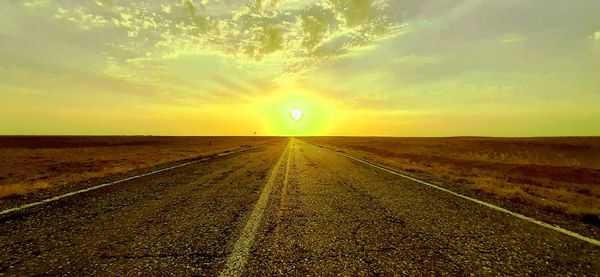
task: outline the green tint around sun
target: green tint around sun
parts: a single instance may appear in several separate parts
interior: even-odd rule
[[[331,132],[332,123],[335,118],[336,106],[331,103],[324,100],[313,94],[302,91],[288,92],[272,98],[268,98],[258,104],[257,112],[261,115],[261,121],[264,122],[265,132],[270,134],[277,135],[305,136],[326,134]]]

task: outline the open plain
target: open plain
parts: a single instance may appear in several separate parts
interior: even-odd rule
[[[78,187],[79,183],[93,179],[122,174],[127,172],[149,168],[167,163],[207,156],[217,153],[257,145],[279,139],[275,137],[169,137],[135,136],[5,136],[0,138],[0,207],[6,207],[16,202],[29,201],[33,198],[43,198]]]
[[[113,275],[154,274],[247,276],[268,275],[537,275],[596,275],[600,273],[600,243],[597,237],[587,237],[516,215],[497,207],[429,186],[321,146],[293,138],[278,140],[259,146],[212,157],[45,203],[0,215],[0,272],[9,275]]]

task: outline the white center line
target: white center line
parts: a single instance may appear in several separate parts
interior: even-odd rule
[[[506,209],[474,198],[463,195],[442,187],[417,179],[381,166],[349,155],[335,151],[326,147],[310,143],[308,143],[334,153],[338,154],[356,161],[379,169],[384,171],[410,180],[436,189],[464,199],[484,206],[510,215],[529,222],[543,227],[552,230],[559,232],[572,237],[595,245],[600,247],[600,241],[592,238],[587,237],[569,230],[553,225],[535,219]]]
[[[284,150],[272,170],[257,202],[256,203],[242,232],[235,244],[232,252],[229,256],[225,267],[219,276],[241,276],[248,258],[250,249],[252,245],[266,207],[272,188],[277,177],[284,157],[290,148],[290,143],[289,141]]]

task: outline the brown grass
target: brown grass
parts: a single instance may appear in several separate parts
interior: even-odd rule
[[[360,156],[404,171],[425,174],[444,180],[449,180],[466,188],[483,192],[505,199],[549,211],[570,215],[587,217],[600,215],[600,137],[570,138],[374,138],[347,137],[323,137],[319,138],[306,138],[307,141],[343,149]]]
[[[0,186],[0,197],[4,197],[18,195],[23,195],[43,189],[46,189],[50,187],[49,183],[45,181],[32,181],[34,182],[29,182],[13,183]]]
[[[24,195],[44,189],[55,188],[84,181],[93,178],[122,173],[174,161],[197,157],[273,141],[279,138],[261,137],[110,137],[101,137],[54,136],[50,137],[0,137],[0,198]]]

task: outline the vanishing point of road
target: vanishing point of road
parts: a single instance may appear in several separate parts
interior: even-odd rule
[[[517,275],[600,275],[600,246],[585,241],[399,176],[314,145],[293,138],[232,154],[162,171],[9,213],[0,216],[0,275],[210,275],[233,276],[298,275]]]

